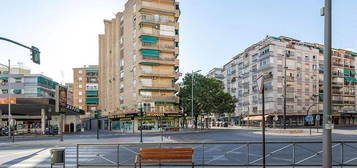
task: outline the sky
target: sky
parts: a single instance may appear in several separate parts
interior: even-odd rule
[[[181,9],[180,26],[180,71],[184,74],[193,70],[201,70],[204,75],[213,67],[221,67],[233,57],[251,45],[263,39],[267,35],[278,36],[282,35],[309,42],[323,43],[323,19],[320,15],[320,8],[324,5],[324,0],[179,0]],[[24,67],[31,68],[33,73],[41,73],[54,79],[59,82],[73,82],[72,68],[85,65],[98,64],[98,35],[104,32],[103,20],[113,18],[115,13],[123,10],[126,0],[0,0],[0,37],[9,38],[29,46],[37,46],[41,52],[41,65],[33,64],[30,59],[30,50],[0,40],[0,63],[6,64],[8,59],[11,59],[12,65],[22,64]],[[333,0],[333,47],[357,51],[357,0]]]

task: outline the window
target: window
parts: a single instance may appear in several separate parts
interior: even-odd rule
[[[123,46],[123,38],[121,37],[119,42],[121,46],[122,44]]]
[[[20,77],[15,77],[14,80],[15,78],[15,83],[22,83],[22,78]]]
[[[1,92],[2,90],[2,94],[8,94],[8,90],[6,89],[2,89]]]
[[[316,56],[313,56],[314,61],[316,58]]]
[[[175,29],[175,35],[179,35],[179,30],[177,29]]]
[[[80,102],[78,103],[82,103],[82,99],[77,100]]]
[[[136,80],[133,80],[133,87],[136,87]]]
[[[175,42],[175,47],[179,47],[179,42]]]
[[[81,83],[78,87],[81,88],[82,88],[82,87]]]
[[[121,66],[124,66],[124,60],[121,60]]]
[[[152,79],[148,79],[142,78],[141,80],[141,84],[144,86],[152,86]]]
[[[78,108],[82,110],[84,108],[82,106],[78,106],[80,107]]]
[[[80,95],[82,95],[82,92],[80,91],[77,93]]]
[[[133,56],[133,60],[135,63],[136,59],[136,54],[134,54]]]
[[[79,70],[78,73],[81,74],[84,72],[81,70]]]
[[[82,81],[82,77],[79,77],[78,80],[81,81]]]
[[[133,12],[137,12],[136,11],[137,7],[136,9],[136,4],[134,4],[133,7]]]
[[[121,72],[120,74],[120,78],[124,78],[124,72]]]
[[[121,83],[120,85],[120,89],[124,88],[124,83]]]

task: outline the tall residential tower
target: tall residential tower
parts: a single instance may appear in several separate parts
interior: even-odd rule
[[[146,116],[146,120],[144,122],[146,130],[153,130],[158,129],[158,117],[166,117],[165,122],[159,125],[170,127],[178,127],[178,119],[172,116],[177,115],[179,111],[176,105],[178,101],[176,94],[179,88],[176,82],[181,74],[178,72],[179,62],[177,58],[179,54],[179,25],[178,21],[180,14],[179,3],[174,0],[130,0],[126,3],[124,12],[118,12],[115,18],[104,21],[105,27],[105,33],[99,36],[99,67],[100,71],[99,78],[99,84],[100,88],[99,92],[100,100],[99,104],[102,111],[102,116],[109,117],[112,121],[112,129],[129,130],[136,131],[138,121],[137,114],[139,108],[142,108]]]

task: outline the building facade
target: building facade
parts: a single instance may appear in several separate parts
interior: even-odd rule
[[[102,112],[102,116],[106,116],[113,121],[110,128],[128,131],[138,131],[138,109],[142,108],[145,114],[144,130],[158,130],[158,117],[166,117],[165,121],[159,125],[170,127],[178,127],[178,119],[175,119],[179,112],[176,105],[178,101],[176,94],[179,88],[176,82],[180,76],[179,70],[179,61],[177,58],[179,54],[179,25],[178,21],[180,13],[179,3],[174,0],[129,0],[125,5],[125,11],[117,13],[115,18],[104,21],[106,33],[99,35],[99,69],[100,87],[99,94],[100,98],[99,105]]]
[[[50,78],[40,74],[31,74],[29,69],[14,68],[16,69],[11,69],[10,76],[6,70],[1,70],[0,79],[0,99],[7,99],[9,92],[11,97],[16,99],[11,106],[11,117],[14,122],[15,129],[18,134],[29,133],[45,133],[45,128],[54,127],[59,127],[59,115],[55,111],[55,94],[58,83]],[[65,121],[64,128],[65,132],[75,132],[78,124],[80,124],[79,115],[72,113],[67,113],[65,116]],[[0,127],[8,126],[8,103],[0,102]],[[8,88],[10,84],[10,92]]]
[[[92,129],[92,125],[93,123],[93,128],[96,128],[96,122],[91,121],[94,117],[95,112],[98,110],[99,100],[98,90],[99,90],[98,82],[99,70],[97,65],[85,65],[85,66],[77,68],[73,68],[73,102],[73,106],[74,106],[85,111],[85,115],[82,115],[81,118],[83,125],[84,129]]]
[[[262,74],[267,74],[264,79],[265,93],[265,111],[268,123],[278,126],[282,124],[284,113],[284,97],[286,97],[286,120],[289,126],[297,126],[306,125],[304,119],[306,115],[314,115],[314,120],[312,124],[322,124],[317,122],[315,116],[322,115],[323,75],[323,45],[312,43],[304,42],[291,38],[282,36],[278,37],[267,36],[265,39],[251,46],[241,53],[236,56],[228,63],[223,68],[224,71],[226,91],[238,99],[235,115],[240,116],[246,124],[259,124],[261,121],[261,95],[258,91],[256,79]],[[355,67],[357,53],[340,49],[333,49],[332,62],[332,96],[334,123],[340,125],[357,125],[357,120],[356,116]]]

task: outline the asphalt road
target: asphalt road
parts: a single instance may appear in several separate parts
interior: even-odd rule
[[[33,142],[34,146],[14,146],[9,144],[6,139],[1,139],[0,143],[9,145],[0,145],[0,167],[16,167],[20,168],[34,167],[38,168],[50,166],[50,150],[53,148],[65,148],[66,152],[66,167],[76,167],[76,157],[77,151],[75,145],[63,146],[36,146],[36,142],[39,139],[47,141],[58,141],[57,137],[42,137],[35,140],[33,138],[25,139],[19,139],[16,141]],[[191,147],[195,150],[195,164],[244,164],[248,163],[258,165],[262,163],[261,156],[261,144],[255,144],[249,145],[249,156],[248,153],[248,146],[241,144],[208,144],[204,145],[192,144],[179,145],[161,145],[161,147]],[[267,164],[289,164],[293,162],[293,148],[295,151],[295,162],[300,162],[301,165],[321,163],[322,153],[317,153],[321,150],[322,144],[296,144],[295,146],[291,144],[267,144]],[[135,146],[123,145],[119,146],[119,154],[118,151],[118,146],[112,145],[106,146],[79,146],[79,164],[115,164],[119,160],[121,164],[131,164],[133,163],[138,150],[141,146]],[[249,142],[261,140],[261,135],[253,133],[253,130],[212,130],[207,132],[197,133],[182,133],[165,135],[164,140],[166,142],[237,142]],[[136,135],[121,135],[114,133],[106,133],[105,135],[101,135],[101,139],[112,140],[113,143],[120,143],[124,142],[129,143],[137,143],[140,138]],[[343,151],[343,161],[352,164],[357,164],[357,144],[344,144]],[[277,136],[267,136],[267,142],[278,141],[286,141],[290,142],[295,141],[321,141],[321,137],[317,136],[313,137]],[[86,134],[84,135],[71,135],[65,137],[65,141],[79,140],[83,143],[88,143],[96,137],[95,134]],[[335,164],[341,162],[341,145],[334,144],[333,152]],[[333,140],[357,140],[357,135],[350,135],[334,134]],[[161,135],[145,135],[144,142],[161,142]],[[144,147],[160,147],[159,145],[144,145]]]

